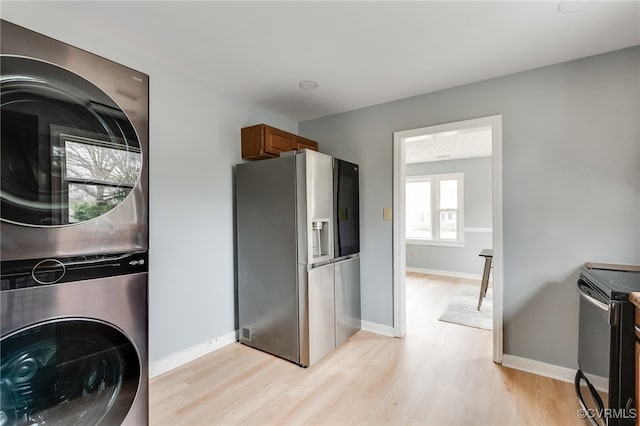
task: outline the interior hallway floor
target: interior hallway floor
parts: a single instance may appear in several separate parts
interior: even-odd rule
[[[577,416],[578,404],[571,384],[499,366],[491,362],[492,346],[491,332],[438,321],[439,317],[461,284],[480,282],[410,273],[407,277],[407,336],[401,339],[360,331],[343,345],[313,367],[305,369],[270,355],[237,343],[230,345],[153,379],[150,384],[150,425],[156,425],[501,425],[585,425]]]

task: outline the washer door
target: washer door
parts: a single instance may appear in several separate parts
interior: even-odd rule
[[[50,63],[30,58],[3,55],[0,65],[1,133],[1,149],[2,161],[0,194],[3,220],[23,225],[48,227],[74,224],[98,217],[108,212],[125,200],[138,181],[142,168],[142,155],[138,138],[133,126],[125,113],[111,98],[95,85],[69,70]]]
[[[129,339],[119,330],[105,323],[86,319],[65,319],[34,325],[2,338],[0,342],[0,425],[76,425],[121,424],[133,403],[140,381],[140,361],[137,351]]]

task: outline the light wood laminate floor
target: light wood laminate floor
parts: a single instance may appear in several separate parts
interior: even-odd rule
[[[399,339],[361,331],[319,363],[307,369],[237,343],[230,345],[152,380],[150,386],[150,421],[151,425],[502,425],[584,425],[576,415],[578,407],[572,385],[562,382],[502,367],[491,362],[492,345],[491,332],[437,321],[460,284],[472,281],[409,273],[407,277],[407,336]]]

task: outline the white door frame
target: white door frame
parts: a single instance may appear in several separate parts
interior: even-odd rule
[[[493,362],[502,363],[503,349],[503,214],[502,191],[502,115],[492,116],[401,131],[394,132],[393,137],[394,150],[393,171],[393,259],[394,336],[403,337],[406,333],[406,228],[404,212],[405,208],[405,183],[406,179],[405,150],[404,139],[430,133],[435,133],[487,126],[492,126],[492,185],[493,253]]]

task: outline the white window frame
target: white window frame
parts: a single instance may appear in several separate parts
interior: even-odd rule
[[[427,245],[451,247],[464,247],[464,172],[453,173],[407,176],[405,184],[412,182],[431,182],[431,198],[430,202],[431,212],[431,222],[432,239],[413,237],[407,235],[406,240],[407,244]],[[457,201],[458,209],[440,209],[440,180],[458,180]],[[439,218],[442,211],[457,211],[458,222],[457,225],[457,236],[456,240],[440,239],[440,222]]]

